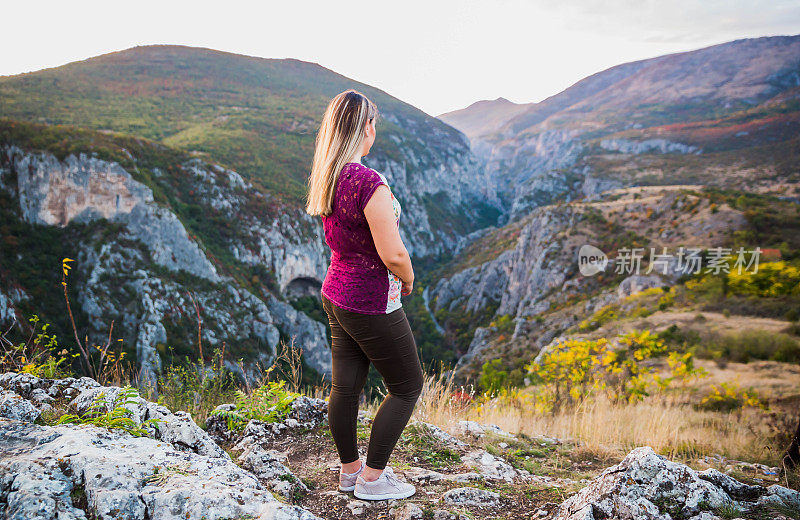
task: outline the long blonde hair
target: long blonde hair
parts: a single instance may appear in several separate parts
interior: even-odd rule
[[[336,184],[340,172],[346,163],[363,144],[365,126],[378,115],[376,105],[360,92],[350,89],[339,94],[332,99],[327,108],[317,135],[312,170],[308,180],[308,190],[306,208],[307,214],[328,216],[332,211]]]

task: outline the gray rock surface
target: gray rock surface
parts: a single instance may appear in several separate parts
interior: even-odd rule
[[[241,467],[249,471],[260,480],[268,485],[268,487],[289,501],[295,493],[307,493],[309,488],[299,479],[283,464],[287,459],[285,454],[272,450],[268,450],[258,444],[251,444],[238,458]]]
[[[515,468],[502,459],[491,454],[483,450],[475,450],[462,457],[463,462],[474,469],[481,475],[486,478],[493,479],[499,479],[511,482],[518,476],[526,477],[529,473],[524,470],[519,470]]]
[[[452,505],[488,507],[494,507],[500,504],[500,494],[487,490],[469,487],[463,487],[449,490],[442,495],[442,501],[447,504]]]
[[[410,502],[405,503],[390,509],[390,515],[393,520],[423,520],[423,510],[417,505]]]
[[[38,408],[34,406],[31,402],[23,398],[15,392],[6,390],[0,390],[0,417],[4,417],[30,423],[34,422],[40,416],[40,412]]]
[[[240,456],[241,468],[184,412],[173,413],[162,406],[131,395],[122,401],[119,387],[104,387],[89,378],[53,380],[10,372],[0,376],[0,514],[9,520],[115,518],[150,520],[224,519],[248,516],[261,519],[310,520],[318,518],[302,508],[279,503],[268,489],[287,497],[299,489],[308,490],[283,464],[281,454],[266,450],[255,444]],[[146,425],[147,436],[137,437],[121,430],[110,430],[88,425],[40,426],[32,422],[55,400],[68,401],[68,406],[79,415],[101,402],[107,410],[123,403],[133,423]],[[320,414],[314,400],[302,400],[296,408],[296,416],[311,422]],[[158,419],[156,427],[147,426],[144,421]]]
[[[81,519],[92,517],[146,520],[226,519],[248,516],[261,519],[312,520],[318,517],[299,507],[286,505],[278,501],[253,476],[226,457],[209,457],[177,449],[169,443],[145,437],[138,438],[90,426],[42,426],[0,418],[0,503],[5,504],[4,517],[10,520]],[[85,496],[85,505],[75,505],[72,499]]]
[[[665,283],[662,278],[656,275],[633,275],[624,279],[617,288],[617,293],[619,298],[622,299],[642,291],[652,288],[657,288],[662,287]]]
[[[617,465],[607,469],[576,494],[561,504],[556,520],[590,520],[602,518],[670,520],[676,518],[699,520],[709,520],[719,518],[715,511],[722,506],[737,508],[745,517],[756,507],[769,503],[793,507],[800,506],[800,493],[780,486],[761,487],[745,485],[713,469],[698,472],[685,465],[670,461],[658,455],[650,447],[642,447],[634,450]]]

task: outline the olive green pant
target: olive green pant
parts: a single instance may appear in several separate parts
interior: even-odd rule
[[[412,413],[422,388],[423,374],[414,338],[408,320],[402,308],[386,314],[372,315],[353,312],[340,308],[322,295],[323,307],[328,315],[331,329],[332,375],[332,386],[328,407],[328,416],[330,428],[341,462],[345,463],[354,462],[359,458],[356,434],[359,398],[366,381],[370,362],[381,375],[388,391],[373,420],[367,455],[366,464],[373,469],[384,469],[395,446]]]

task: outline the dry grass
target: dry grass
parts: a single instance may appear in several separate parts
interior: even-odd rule
[[[748,363],[727,363],[722,366],[712,361],[706,360],[697,360],[697,365],[705,368],[710,375],[698,382],[699,393],[703,394],[712,385],[719,385],[725,382],[734,383],[743,388],[752,388],[760,395],[773,400],[780,400],[800,397],[800,365],[770,361],[752,361]]]
[[[767,424],[765,414],[759,410],[751,409],[728,413],[696,410],[690,405],[666,402],[659,398],[652,398],[643,402],[617,405],[601,399],[572,411],[551,415],[536,414],[518,407],[491,403],[474,411],[470,418],[482,422],[494,423],[509,431],[520,431],[531,435],[539,434],[578,441],[583,448],[605,459],[611,454],[622,456],[635,447],[648,445],[656,451],[678,460],[689,460],[715,452],[731,459],[778,464],[780,447],[775,445],[775,431]]]
[[[541,435],[577,442],[582,450],[602,460],[622,457],[635,447],[649,446],[675,460],[689,461],[706,455],[719,454],[731,459],[761,463],[777,466],[786,443],[784,415],[767,413],[761,410],[750,408],[726,412],[699,410],[687,403],[684,396],[669,397],[655,396],[634,404],[615,404],[603,399],[587,402],[576,409],[555,414],[539,414],[532,409],[530,391],[521,391],[515,395],[485,400],[478,398],[466,406],[449,397],[463,388],[454,388],[452,382],[428,377],[414,413],[414,418],[435,424],[453,432],[461,419],[495,424],[510,432],[521,432],[532,436]],[[374,413],[379,403],[374,403],[368,410]]]

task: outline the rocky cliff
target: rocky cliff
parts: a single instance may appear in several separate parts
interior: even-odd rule
[[[192,159],[179,166],[188,177],[204,212],[224,212],[230,219],[230,232],[223,244],[230,256],[245,265],[260,266],[275,274],[276,286],[270,290],[243,286],[195,235],[189,233],[179,217],[171,208],[155,202],[152,188],[137,180],[119,164],[83,154],[67,156],[61,161],[49,152],[24,151],[15,145],[5,145],[0,160],[0,184],[12,203],[18,205],[13,213],[26,223],[60,227],[98,223],[100,229],[71,245],[75,268],[69,282],[79,284],[79,308],[85,313],[90,339],[100,344],[113,319],[116,334],[135,350],[142,381],[153,381],[167,352],[165,348],[183,339],[166,333],[187,316],[193,316],[195,300],[201,310],[203,342],[212,349],[226,343],[233,358],[246,357],[249,376],[256,373],[256,361],[265,364],[273,357],[282,334],[302,345],[308,365],[324,375],[331,371],[324,325],[292,307],[283,297],[293,282],[309,280],[318,287],[327,267],[326,248],[319,237],[308,234],[318,224],[301,211],[284,212],[276,219],[262,219],[248,209],[262,197],[235,172]],[[14,315],[14,303],[25,299],[21,287],[14,291],[14,272],[4,274],[3,314],[7,317]],[[22,313],[16,319],[24,321]]]
[[[463,323],[451,318],[465,315],[476,317],[470,322],[475,332],[458,364],[460,370],[473,361],[482,360],[484,351],[497,340],[514,343],[516,351],[541,348],[559,334],[605,305],[628,296],[631,292],[619,293],[617,283],[624,287],[628,273],[617,273],[614,264],[608,266],[604,274],[596,277],[584,276],[579,272],[578,253],[584,244],[598,247],[613,260],[619,253],[610,247],[643,247],[645,263],[651,247],[660,252],[665,247],[672,252],[678,248],[721,244],[736,231],[745,228],[747,223],[741,212],[726,206],[718,207],[702,194],[685,187],[651,187],[611,190],[582,201],[539,207],[525,217],[482,235],[459,252],[458,259],[445,267],[429,290],[432,312],[450,329]],[[654,272],[655,286],[671,285],[678,274]],[[509,321],[504,331],[487,325],[503,317]],[[500,353],[495,349],[490,352],[493,358]]]

